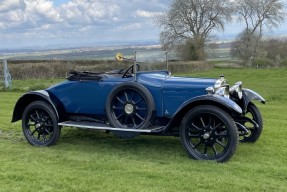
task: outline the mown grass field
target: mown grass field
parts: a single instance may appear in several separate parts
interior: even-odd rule
[[[242,79],[244,86],[259,92],[267,101],[266,106],[256,102],[261,111],[264,119],[264,130],[260,139],[255,144],[240,144],[234,156],[228,163],[220,164],[212,162],[196,161],[188,158],[180,143],[179,138],[171,137],[141,136],[134,139],[119,139],[110,134],[88,130],[80,130],[69,128],[63,129],[61,137],[56,146],[43,148],[33,147],[27,143],[21,131],[21,122],[10,124],[13,107],[16,101],[23,92],[0,92],[0,191],[133,191],[249,191],[287,191],[287,85],[286,69],[261,70],[251,69],[214,69],[210,71],[201,73],[187,74],[198,77],[217,77],[223,73],[231,84]],[[19,91],[29,89],[29,86],[40,87],[46,82],[45,86],[61,80],[35,80],[33,81],[14,81],[14,88]]]

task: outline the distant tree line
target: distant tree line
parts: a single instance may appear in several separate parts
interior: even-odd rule
[[[263,39],[265,30],[272,30],[279,26],[285,19],[286,15],[283,2],[279,0],[238,0],[234,1],[228,0],[174,0],[170,5],[169,9],[166,13],[156,16],[156,22],[160,27],[162,31],[160,34],[160,41],[164,49],[172,49],[177,51],[183,60],[204,60],[207,56],[205,49],[207,42],[211,40],[215,37],[214,32],[220,30],[224,30],[226,24],[236,19],[243,24],[243,29],[238,35],[236,39],[232,44],[232,48],[231,52],[233,56],[239,58],[247,65],[254,61],[259,57],[265,57],[276,63],[275,60],[282,60],[285,56],[285,52],[276,51],[276,55],[266,49],[272,45],[275,50],[285,46],[283,41],[274,40],[264,41]]]
[[[235,57],[241,58],[243,62],[241,63],[245,66],[250,67],[287,67],[287,41],[286,39],[280,40],[282,39],[268,39],[266,40],[262,40],[258,41],[258,46],[256,49],[255,55],[250,54],[253,52],[247,53],[248,54],[242,56],[240,52],[241,47],[239,46],[245,45],[241,43],[243,42],[237,41],[239,40],[233,42],[231,46],[231,51],[230,51],[232,56]]]
[[[13,80],[36,79],[64,78],[68,76],[69,71],[79,71],[102,72],[106,72],[111,71],[115,69],[127,69],[131,65],[130,61],[116,62],[114,59],[110,60],[30,60],[24,59],[26,60],[8,60],[9,70]],[[173,73],[188,73],[200,71],[204,71],[213,68],[205,61],[190,61],[186,62],[178,61],[169,61],[169,70]],[[158,69],[158,70],[162,69],[162,62],[157,63],[153,63],[154,70]],[[143,70],[149,66],[141,66]],[[0,92],[2,89],[0,85]]]

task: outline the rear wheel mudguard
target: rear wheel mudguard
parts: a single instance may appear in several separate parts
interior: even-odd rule
[[[63,107],[58,101],[57,103],[56,98],[51,98],[50,94],[46,91],[45,90],[41,90],[39,91],[35,91],[29,92],[21,96],[18,100],[14,108],[12,119],[12,123],[22,119],[22,115],[26,107],[31,103],[35,101],[44,101],[51,105],[55,112],[58,119],[59,121],[61,111],[65,109]]]

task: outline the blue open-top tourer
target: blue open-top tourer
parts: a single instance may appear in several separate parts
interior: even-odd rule
[[[178,77],[172,76],[168,69],[168,62],[165,60],[165,70],[148,70],[143,63],[137,61],[136,51],[131,65],[126,71],[121,69],[103,73],[82,72],[72,71],[66,81],[44,90],[29,92],[23,95],[16,103],[12,119],[15,122],[22,119],[23,133],[30,144],[37,146],[49,146],[54,144],[59,140],[61,127],[73,127],[105,130],[112,133],[121,138],[131,138],[143,134],[180,136],[182,144],[191,158],[202,160],[214,160],[218,162],[223,162],[229,160],[236,150],[238,141],[247,142],[255,142],[259,137],[263,128],[261,113],[251,100],[257,100],[265,104],[264,99],[254,91],[242,88],[241,81],[230,87],[223,76],[217,79]],[[120,54],[116,54],[116,60],[121,61],[126,59]]]

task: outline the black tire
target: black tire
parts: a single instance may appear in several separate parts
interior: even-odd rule
[[[38,146],[50,146],[55,144],[58,140],[60,136],[60,128],[58,125],[58,119],[54,110],[50,105],[45,102],[41,101],[35,101],[28,105],[25,109],[22,118],[22,127],[24,135],[27,140],[31,145]]]
[[[106,115],[109,122],[112,127],[130,129],[146,129],[151,125],[151,121],[155,107],[154,101],[152,96],[150,92],[143,86],[137,83],[133,82],[128,82],[119,85],[113,89],[107,99],[106,104]],[[136,132],[116,131],[112,131],[115,135],[121,138],[132,138],[137,136],[141,133]]]
[[[239,137],[240,142],[252,142],[252,143],[256,142],[259,138],[262,132],[263,128],[263,122],[261,114],[258,108],[254,104],[250,102],[248,106],[246,116],[251,119],[257,123],[259,127],[253,125],[253,124],[246,122],[242,124],[247,128],[247,129],[249,132],[249,134],[242,136]]]
[[[236,126],[233,120],[230,115],[221,109],[217,107],[208,105],[203,105],[190,110],[184,117],[181,124],[180,131],[180,136],[182,144],[185,149],[190,157],[197,160],[211,160],[219,162],[225,162],[229,160],[233,155],[237,147],[238,143],[238,134]]]

